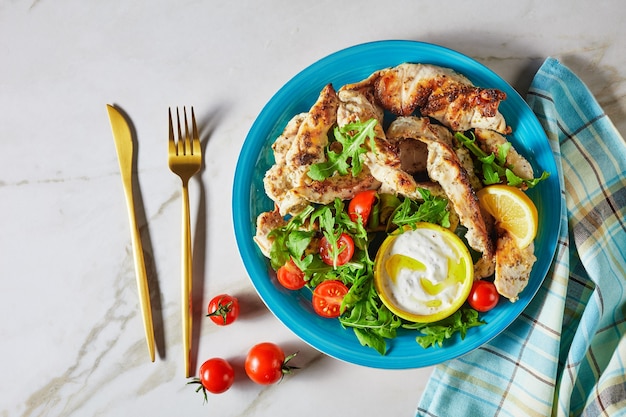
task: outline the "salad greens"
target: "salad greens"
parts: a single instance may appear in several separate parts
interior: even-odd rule
[[[476,310],[468,307],[463,307],[447,318],[443,319],[436,323],[412,323],[403,325],[404,328],[418,330],[423,333],[423,336],[418,336],[416,341],[424,348],[437,345],[441,347],[445,339],[450,338],[455,332],[459,332],[461,339],[464,339],[469,328],[479,326],[486,323],[480,319]]]
[[[447,208],[448,203],[447,199],[435,197],[428,190],[419,188],[418,190],[423,200],[422,204],[407,198],[398,206],[392,217],[392,221],[395,225],[400,227],[405,226],[412,226],[419,222],[426,222],[435,223],[447,228],[450,227],[449,212]]]
[[[482,167],[483,183],[487,185],[502,183],[506,182],[508,185],[518,187],[525,184],[528,188],[532,188],[542,181],[549,177],[549,173],[544,171],[539,178],[531,179],[524,179],[518,176],[507,166],[506,161],[507,156],[512,145],[509,141],[499,146],[496,153],[486,154],[476,143],[476,139],[473,133],[470,132],[471,138],[460,132],[455,132],[455,138],[462,144],[476,157]]]
[[[434,196],[425,190],[419,190],[424,200],[420,203],[390,195],[380,194],[371,218],[381,231],[366,230],[360,217],[354,222],[348,214],[344,202],[339,199],[328,205],[309,205],[305,210],[289,219],[286,225],[272,231],[269,236],[274,239],[270,254],[272,266],[277,269],[291,258],[304,273],[307,287],[312,290],[324,280],[340,280],[350,289],[342,300],[342,313],[338,319],[344,328],[351,328],[361,344],[372,348],[384,355],[387,349],[386,339],[394,339],[400,328],[416,330],[420,335],[415,338],[419,344],[425,347],[440,345],[457,332],[464,338],[467,329],[483,323],[478,320],[478,313],[471,309],[440,322],[419,325],[405,321],[394,314],[382,303],[375,288],[373,276],[375,252],[378,240],[397,228],[423,221],[430,221],[446,227],[449,223],[446,199]],[[315,241],[323,236],[332,244],[335,258],[340,250],[337,242],[342,233],[347,233],[354,239],[355,251],[351,260],[344,265],[334,266],[325,264],[315,250]]]

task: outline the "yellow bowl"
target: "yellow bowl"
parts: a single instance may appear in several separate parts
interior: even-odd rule
[[[416,225],[414,229],[406,228],[388,236],[379,249],[375,259],[374,280],[376,289],[383,303],[396,315],[408,321],[423,323],[438,321],[451,315],[461,307],[469,295],[473,280],[473,263],[468,249],[461,239],[451,231],[435,224],[422,222]]]

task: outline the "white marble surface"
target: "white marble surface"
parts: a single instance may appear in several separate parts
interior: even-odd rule
[[[412,416],[432,369],[395,371],[375,370],[336,361],[309,348],[275,319],[258,298],[239,259],[233,233],[230,205],[232,178],[238,153],[247,132],[263,105],[284,82],[317,59],[344,47],[379,39],[410,39],[436,43],[456,49],[486,64],[524,93],[536,69],[547,56],[559,57],[587,82],[622,133],[626,133],[626,67],[624,9],[622,1],[477,1],[419,2],[411,0],[389,2],[371,1],[170,1],[0,0],[0,375],[0,416],[270,416],[275,415]],[[197,280],[195,297],[202,305],[217,292],[231,292],[243,300],[242,318],[229,328],[218,328],[204,319],[197,328],[198,362],[216,355],[232,360],[238,373],[235,385],[225,394],[211,396],[208,405],[185,384],[182,361],[179,307],[179,182],[166,165],[167,107],[194,104],[206,144],[205,168],[191,184]],[[143,206],[143,235],[153,287],[158,348],[156,363],[149,363],[137,302],[127,220],[114,145],[105,107],[108,102],[121,106],[132,119],[139,143],[138,178]],[[289,351],[301,351],[294,362],[302,368],[280,384],[265,388],[250,383],[243,373],[243,358],[250,345],[266,340],[278,342]]]

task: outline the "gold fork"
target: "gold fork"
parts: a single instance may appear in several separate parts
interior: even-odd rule
[[[169,115],[169,138],[168,161],[171,171],[180,177],[182,184],[182,287],[182,316],[183,338],[183,350],[185,358],[185,377],[190,377],[190,366],[192,319],[191,309],[192,269],[191,235],[188,184],[191,177],[200,170],[202,161],[201,148],[193,108],[191,106],[191,119],[192,129],[190,134],[187,118],[186,109],[183,107],[184,131],[183,137],[178,108],[176,110],[178,140],[175,139],[171,107],[168,111]]]

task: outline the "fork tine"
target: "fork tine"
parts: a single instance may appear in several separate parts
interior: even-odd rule
[[[195,118],[195,115],[193,107],[191,107],[192,129],[192,154],[199,155],[201,154],[201,150],[199,136]]]
[[[189,133],[189,129],[187,116],[186,111],[186,107],[183,107],[183,112],[185,136],[184,142],[185,148],[185,155],[192,155],[193,153],[191,143],[191,138]]]
[[[177,106],[176,110],[177,128],[178,137],[176,138],[178,139],[177,146],[177,155],[184,155],[185,153],[185,147],[184,140],[182,134],[180,119],[179,110]]]
[[[177,154],[177,151],[175,141],[173,126],[171,108],[168,108],[169,122],[169,141],[168,139],[169,147],[169,153],[172,154]]]

